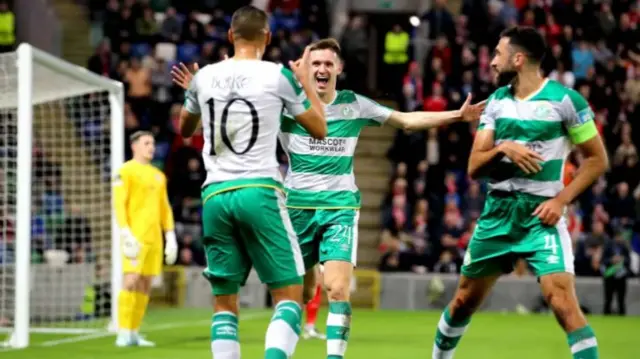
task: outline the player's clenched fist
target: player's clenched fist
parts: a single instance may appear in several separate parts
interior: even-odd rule
[[[123,229],[121,231],[122,249],[124,256],[128,258],[133,259],[137,258],[140,251],[140,244],[130,231],[129,229]]]
[[[544,161],[541,155],[531,150],[525,146],[515,142],[507,141],[500,144],[502,153],[506,156],[526,174],[531,174],[539,172],[542,168],[540,162]]]

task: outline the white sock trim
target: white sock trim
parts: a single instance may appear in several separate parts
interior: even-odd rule
[[[226,339],[220,340],[215,340],[211,342],[211,349],[214,359],[240,359],[240,345],[238,341]]]
[[[332,313],[330,312],[327,317],[327,326],[332,326],[349,327],[350,322],[349,318],[350,316],[344,314],[340,314]]]
[[[590,338],[584,339],[576,343],[571,346],[571,350],[572,354],[597,346],[597,340],[594,336]]]
[[[456,348],[448,350],[445,351],[441,349],[435,344],[434,343],[432,355],[432,359],[452,359]]]
[[[327,343],[327,355],[342,356],[344,356],[345,353],[347,348],[347,341],[339,339],[331,339],[326,341]]]
[[[292,356],[298,341],[298,336],[288,323],[283,320],[279,319],[271,322],[269,325],[266,333],[265,344],[265,349],[274,348],[279,349],[286,353],[288,357]]]
[[[468,327],[468,325],[467,325],[463,327],[453,327],[448,324],[445,320],[444,315],[442,315],[439,321],[438,325],[438,329],[444,336],[452,338],[461,336],[464,334]]]

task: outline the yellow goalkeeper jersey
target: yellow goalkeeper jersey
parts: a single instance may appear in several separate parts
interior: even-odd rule
[[[114,204],[119,228],[129,228],[134,236],[141,242],[147,244],[156,244],[162,246],[162,230],[167,231],[174,229],[174,220],[172,210],[168,199],[165,174],[150,164],[143,164],[133,159],[123,164],[114,179]]]

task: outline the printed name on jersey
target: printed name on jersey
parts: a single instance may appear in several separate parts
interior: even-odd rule
[[[242,89],[248,86],[249,78],[242,75],[234,75],[236,76],[231,76],[220,78],[216,77],[212,78],[211,83],[211,88],[216,89],[222,90],[235,89]]]
[[[582,110],[583,111],[578,112],[577,116],[578,120],[578,124],[576,125],[581,125],[594,120],[594,114],[592,110],[588,107]]]
[[[320,140],[309,137],[308,140],[309,150],[319,152],[345,152],[347,143],[347,140],[344,138],[327,138]]]

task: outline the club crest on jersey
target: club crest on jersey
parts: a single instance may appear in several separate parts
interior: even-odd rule
[[[539,119],[551,119],[553,114],[552,110],[552,106],[547,102],[540,102],[536,107],[534,110],[534,115]]]
[[[161,181],[162,179],[161,175],[160,174],[156,174],[155,177],[156,181]]]
[[[353,109],[349,106],[343,106],[341,110],[341,113],[342,117],[347,118],[351,118],[353,115]]]

